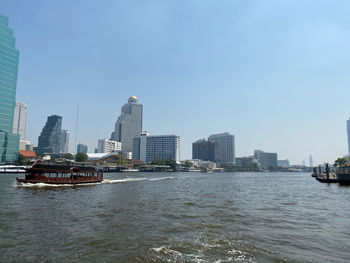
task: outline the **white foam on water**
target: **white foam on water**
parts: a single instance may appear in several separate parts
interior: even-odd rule
[[[57,184],[37,183],[19,183],[15,184],[15,187],[31,188],[58,187],[63,187],[84,186],[92,185],[105,184],[112,184],[127,183],[145,181],[156,181],[165,180],[176,179],[175,177],[171,177],[151,178],[147,178],[143,177],[145,178],[134,178],[114,179],[105,179],[101,182],[92,183],[72,184]]]
[[[104,179],[102,182],[102,184],[109,184],[124,183],[133,182],[144,181],[148,179],[146,178],[127,178],[123,179]]]
[[[153,178],[147,179],[150,181],[155,181],[166,180],[177,179],[174,177],[163,177],[159,178]]]

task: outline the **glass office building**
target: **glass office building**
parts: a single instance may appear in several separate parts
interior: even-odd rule
[[[16,91],[19,55],[19,51],[15,49],[15,39],[13,35],[13,30],[8,27],[8,18],[5,16],[0,14],[0,163],[12,163],[16,161],[18,152],[19,142],[19,134],[12,134]]]
[[[45,126],[44,126],[40,135],[38,138],[38,147],[35,148],[35,153],[39,154],[60,153],[61,144],[62,124],[62,116],[54,115],[50,115],[47,119]]]

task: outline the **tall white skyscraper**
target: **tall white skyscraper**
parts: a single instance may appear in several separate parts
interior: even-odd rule
[[[143,106],[140,104],[138,104],[138,100],[136,96],[131,96],[128,100],[128,102],[123,106],[121,110],[121,114],[115,124],[115,129],[111,136],[111,140],[121,142],[122,144],[122,152],[133,152],[133,138],[140,135],[142,130],[142,122]]]
[[[14,112],[13,129],[13,133],[15,134],[19,134],[20,136],[20,140],[25,140],[26,118],[27,120],[27,105],[23,103],[19,102],[16,102]]]
[[[67,130],[63,130],[61,131],[60,146],[60,152],[63,153],[69,153],[69,144],[70,132]]]
[[[348,153],[350,156],[350,117],[348,121],[347,119],[347,129],[348,143]]]

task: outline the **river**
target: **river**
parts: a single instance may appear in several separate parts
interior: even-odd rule
[[[350,262],[350,188],[336,184],[321,184],[307,173],[219,173],[215,174],[189,173],[120,173],[116,174],[105,174],[105,181],[99,184],[78,186],[16,185],[15,175],[0,175],[0,262],[194,262]]]

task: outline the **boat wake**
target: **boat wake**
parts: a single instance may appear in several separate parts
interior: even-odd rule
[[[134,178],[114,179],[105,179],[101,182],[96,183],[92,183],[72,184],[57,184],[37,183],[36,184],[30,183],[19,183],[15,184],[15,187],[30,188],[44,188],[65,187],[73,187],[88,186],[104,184],[113,184],[128,183],[144,181],[157,181],[166,180],[177,179],[174,177],[163,177],[159,178]]]
[[[133,182],[146,181],[155,181],[166,180],[177,179],[174,177],[163,177],[159,178],[134,178],[116,179],[104,179],[102,183],[103,184],[110,184],[127,183]]]

